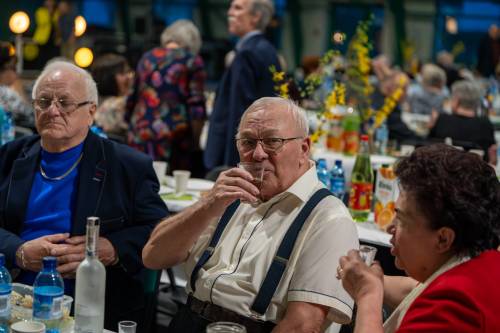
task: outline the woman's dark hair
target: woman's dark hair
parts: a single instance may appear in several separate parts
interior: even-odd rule
[[[451,146],[443,144],[435,144],[416,149],[410,156],[402,158],[396,165],[395,172],[399,180],[401,189],[416,201],[417,209],[429,220],[431,229],[437,229],[443,227],[449,227],[456,233],[453,247],[456,252],[475,256],[488,249],[496,249],[500,243],[500,185],[493,168],[481,159],[478,155],[459,150]]]
[[[97,85],[98,91],[100,96],[119,96],[118,86],[116,80],[116,74],[124,73],[129,67],[126,58],[120,55],[109,53],[110,54],[105,54],[97,58],[91,66],[91,73]]]

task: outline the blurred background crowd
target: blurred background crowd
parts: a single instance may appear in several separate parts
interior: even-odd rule
[[[168,161],[170,170],[189,169],[194,176],[203,177],[212,169],[236,163],[229,158],[203,162],[203,150],[209,150],[220,143],[211,139],[207,125],[214,103],[217,87],[221,87],[224,73],[230,69],[238,47],[237,40],[246,34],[227,27],[229,12],[230,1],[200,0],[64,0],[26,1],[2,2],[0,36],[0,105],[7,114],[4,118],[12,124],[17,136],[35,132],[30,96],[33,80],[45,65],[53,59],[68,59],[89,70],[98,84],[99,103],[94,130],[111,139],[128,144],[158,160]],[[294,83],[290,88],[290,96],[298,99],[303,107],[312,112],[311,121],[314,129],[314,110],[321,108],[322,98],[294,94],[294,85],[300,87],[311,73],[320,72],[324,80],[319,90],[325,89],[324,99],[329,91],[328,78],[342,76],[347,70],[345,54],[359,21],[370,18],[371,24],[367,34],[371,47],[369,51],[371,84],[376,88],[370,100],[373,108],[378,108],[400,87],[404,91],[384,123],[388,131],[389,146],[397,147],[405,143],[416,145],[429,140],[440,141],[450,138],[454,145],[481,151],[485,160],[496,165],[497,154],[495,128],[500,126],[499,62],[500,52],[500,5],[495,1],[449,0],[330,1],[274,0],[274,10],[262,30],[266,39],[277,51],[277,65]],[[26,31],[14,33],[8,22],[16,11],[24,11],[31,21]],[[331,48],[340,51],[333,66],[325,66],[321,57]],[[2,141],[8,140],[13,131],[5,130],[2,135]],[[244,98],[231,91],[232,98]]]

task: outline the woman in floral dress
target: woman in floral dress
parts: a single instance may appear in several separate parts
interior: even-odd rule
[[[169,162],[169,170],[182,169],[192,170],[193,166],[192,157],[199,149],[199,136],[206,118],[204,88],[206,75],[201,57],[197,55],[201,45],[201,40],[199,32],[192,22],[185,20],[179,20],[165,29],[161,37],[162,46],[154,48],[143,55],[137,67],[133,93],[129,97],[127,103],[127,118],[131,124],[128,135],[128,144],[133,147],[148,154],[155,160],[161,160]]]

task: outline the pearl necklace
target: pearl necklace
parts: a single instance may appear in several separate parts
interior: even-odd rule
[[[48,180],[57,181],[63,179],[67,176],[74,170],[81,160],[83,156],[83,153],[81,153],[79,157],[71,167],[64,173],[60,176],[54,177],[49,177],[45,172],[42,167],[41,162],[39,166],[39,167],[42,177]]]

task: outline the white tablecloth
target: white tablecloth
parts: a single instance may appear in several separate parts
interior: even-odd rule
[[[390,241],[391,235],[384,231],[380,230],[376,224],[372,222],[369,221],[365,222],[355,222],[357,228],[358,234],[360,241],[382,246],[390,247],[391,245]]]
[[[323,158],[326,160],[328,168],[329,169],[333,168],[335,160],[342,160],[343,167],[346,181],[350,181],[353,167],[355,162],[355,156],[347,156],[343,154],[330,151],[323,149],[315,148],[313,152],[313,159],[318,160],[319,158]],[[377,155],[371,155],[370,158],[372,166],[374,169],[379,167],[383,164],[393,164],[396,160],[396,158],[391,156]]]

